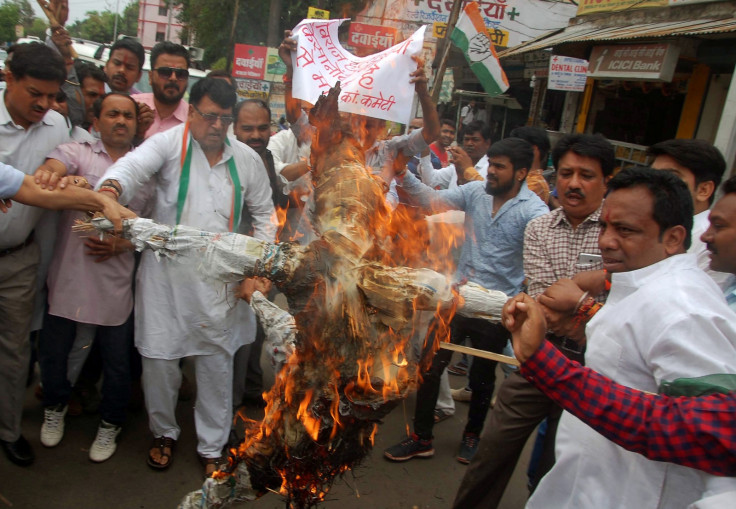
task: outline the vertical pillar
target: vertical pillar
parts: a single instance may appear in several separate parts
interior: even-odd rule
[[[736,156],[736,72],[732,73],[731,83],[726,98],[715,139],[714,144],[722,153],[727,163],[727,169],[724,178],[727,178],[733,174],[734,160]]]
[[[579,113],[578,120],[575,131],[578,133],[584,133],[591,103],[592,101],[592,96],[595,84],[595,80],[592,78],[587,78]]]
[[[694,137],[703,102],[705,96],[710,75],[710,69],[707,65],[701,64],[696,64],[689,80],[687,94],[684,102],[676,135],[677,139],[691,139]]]

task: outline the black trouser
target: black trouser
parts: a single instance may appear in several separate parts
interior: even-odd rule
[[[422,439],[431,439],[434,422],[434,410],[438,396],[441,376],[451,359],[452,351],[440,349],[436,354],[428,371],[423,374],[423,380],[418,390],[414,427],[415,433]],[[469,386],[472,392],[468,414],[468,421],[465,429],[466,433],[480,434],[488,411],[495,384],[495,371],[497,362],[479,357],[474,357],[469,374]],[[451,343],[460,344],[469,338],[474,348],[500,354],[511,336],[502,325],[491,323],[486,320],[462,317],[456,314],[451,323]]]

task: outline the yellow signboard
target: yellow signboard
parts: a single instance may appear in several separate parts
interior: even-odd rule
[[[323,19],[327,20],[330,19],[330,14],[328,10],[324,10],[313,7],[308,7],[308,13],[307,18],[312,19]]]
[[[618,11],[635,8],[636,9],[656,7],[665,7],[676,1],[673,0],[580,0],[577,12],[577,16],[594,13]],[[687,1],[677,2],[678,3],[691,3]]]

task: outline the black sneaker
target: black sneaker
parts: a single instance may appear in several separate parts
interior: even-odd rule
[[[410,437],[398,444],[388,448],[384,452],[384,456],[388,459],[394,461],[405,461],[417,457],[422,457],[426,458],[434,456],[434,449],[432,445],[432,440],[421,440],[416,434],[412,433]]]
[[[479,442],[479,435],[472,433],[465,433],[458,453],[457,460],[463,464],[469,464],[477,450]]]

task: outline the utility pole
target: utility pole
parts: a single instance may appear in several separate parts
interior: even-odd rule
[[[453,31],[459,17],[459,13],[462,6],[462,0],[454,0],[452,9],[448,21],[447,28],[444,39],[441,56],[436,72],[431,94],[432,100],[436,105],[438,102],[445,71],[447,66],[447,61],[451,45],[450,35]]]
[[[267,38],[267,47],[278,47],[283,36],[279,29],[280,23],[279,25],[282,5],[282,0],[271,0],[269,14]]]
[[[116,8],[114,20],[114,33],[112,42],[114,43],[117,39],[118,22],[119,4],[119,0],[117,0],[116,3]]]
[[[168,0],[167,5],[167,24],[165,38],[166,41],[170,41],[170,34],[172,15],[173,0]]]
[[[226,65],[226,70],[229,74],[232,69],[232,64],[234,56],[234,38],[235,30],[237,22],[239,10],[239,0],[235,0],[232,25],[228,44],[228,51]]]

